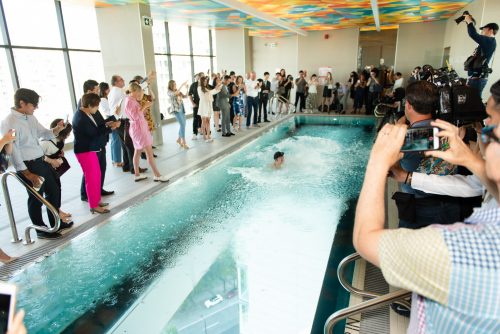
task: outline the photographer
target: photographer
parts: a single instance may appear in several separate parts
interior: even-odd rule
[[[478,45],[471,56],[466,62],[465,66],[468,73],[468,85],[478,90],[480,97],[487,82],[489,71],[489,64],[496,48],[496,39],[494,38],[499,28],[498,24],[494,23],[490,23],[480,28],[481,34],[477,33],[472,17],[468,14],[464,13],[464,17],[467,24],[467,30],[469,35]]]
[[[404,182],[401,186],[402,191],[394,194],[400,218],[399,226],[414,229],[424,227],[431,224],[449,224],[458,221],[460,213],[459,199],[452,197],[429,194],[412,188],[410,176],[412,172],[422,172],[428,174],[446,175],[455,173],[457,167],[440,159],[426,157],[420,152],[406,152],[401,160],[393,168],[392,174],[401,173],[400,169],[404,169],[405,177]],[[408,85],[406,92],[405,115],[410,124],[410,128],[417,128],[430,127],[437,103],[438,97],[438,91],[435,85],[426,81],[421,80]]]

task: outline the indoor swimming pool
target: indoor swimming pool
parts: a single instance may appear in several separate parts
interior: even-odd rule
[[[310,333],[314,321],[339,220],[346,211],[352,210],[360,190],[369,153],[374,136],[374,122],[373,118],[297,116],[283,122],[229,155],[190,175],[182,178],[161,191],[115,215],[106,222],[71,241],[52,255],[20,272],[10,280],[19,287],[18,307],[26,309],[26,323],[29,333],[236,333]],[[277,171],[271,167],[275,150],[285,152],[285,165]]]

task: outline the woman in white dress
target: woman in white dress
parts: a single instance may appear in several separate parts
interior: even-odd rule
[[[197,89],[199,97],[200,97],[198,113],[201,116],[202,120],[201,130],[204,136],[205,142],[212,142],[213,140],[210,135],[210,119],[213,112],[213,95],[217,94],[221,90],[222,84],[219,82],[218,86],[211,90],[208,85],[208,77],[203,77],[200,79],[200,83]]]

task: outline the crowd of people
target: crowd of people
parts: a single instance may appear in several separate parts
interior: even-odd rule
[[[397,96],[397,108],[405,114],[394,124],[386,124],[379,132],[371,153],[356,212],[353,243],[358,252],[366,259],[381,268],[385,278],[390,284],[413,291],[410,332],[474,332],[500,332],[500,312],[497,306],[500,295],[497,288],[500,269],[499,243],[500,237],[500,80],[492,85],[486,107],[487,119],[460,127],[436,118],[439,95],[437,86],[422,76],[422,69],[416,66],[405,86],[402,74],[386,68],[382,60],[379,69],[372,66],[360,72],[352,71],[346,84],[335,82],[331,72],[320,78],[301,70],[295,79],[282,68],[272,79],[268,71],[259,79],[254,71],[244,77],[233,72],[212,74],[198,73],[190,87],[186,81],[179,86],[171,79],[167,88],[170,114],[174,115],[179,124],[177,143],[180,149],[189,149],[186,140],[186,103],[191,103],[193,110],[193,141],[201,136],[207,144],[214,141],[213,129],[224,137],[233,136],[244,128],[251,129],[271,120],[269,114],[287,111],[290,106],[291,92],[295,88],[294,112],[317,111],[346,113],[348,97],[353,100],[353,114],[365,107],[365,113],[371,115],[381,95]],[[20,88],[14,94],[14,107],[0,125],[0,172],[6,172],[9,157],[18,175],[58,210],[60,219],[60,230],[73,227],[72,214],[61,209],[61,176],[70,168],[64,153],[65,140],[74,132],[74,152],[83,174],[80,192],[82,201],[87,201],[91,213],[109,214],[109,204],[102,201],[102,197],[115,193],[104,189],[107,161],[106,148],[109,140],[113,166],[122,168],[123,172],[134,174],[134,181],[139,183],[147,178],[139,164],[141,157],[145,158],[153,172],[154,182],[169,182],[156,166],[152,133],[157,130],[151,108],[156,100],[150,85],[156,75],[152,71],[147,77],[135,76],[125,90],[125,80],[119,74],[111,77],[111,85],[90,80],[86,81],[72,121],[55,118],[48,129],[41,125],[34,115],[41,98],[34,90]],[[408,129],[436,127],[440,130],[438,136],[447,140],[440,150],[400,153]],[[393,195],[398,209],[399,229],[385,230],[385,187],[388,176],[400,183],[400,191]],[[29,191],[28,212],[39,238],[54,239],[63,237],[59,232],[48,233],[42,214],[42,203]],[[473,71],[468,84],[481,92],[486,82]],[[284,151],[274,153],[273,169],[280,169],[284,162]],[[491,39],[498,29],[497,25],[490,24],[481,28],[485,36]],[[7,262],[13,259],[0,250],[0,261]],[[56,219],[48,209],[49,226],[54,227]],[[469,30],[469,34],[480,44],[486,42]],[[411,311],[395,309],[399,314]],[[471,27],[470,18],[465,19]]]

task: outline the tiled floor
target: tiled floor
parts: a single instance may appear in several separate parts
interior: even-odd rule
[[[121,169],[112,166],[108,146],[108,164],[104,189],[116,191],[114,195],[103,197],[103,201],[110,203],[111,213],[106,215],[92,215],[89,211],[88,203],[80,200],[80,185],[82,174],[81,168],[76,159],[72,150],[66,151],[66,156],[72,168],[62,177],[62,210],[72,213],[75,225],[70,229],[63,232],[65,239],[70,239],[85,230],[84,224],[102,222],[125,207],[133,204],[133,200],[139,200],[168,185],[157,183],[152,180],[153,175],[151,171],[145,172],[149,179],[139,182],[134,182],[133,175],[129,173],[124,173]],[[155,150],[158,156],[156,162],[161,173],[168,176],[173,182],[180,175],[190,172],[200,167],[229,149],[233,150],[245,144],[277,122],[277,119],[270,123],[262,123],[262,127],[251,129],[243,129],[234,136],[230,137],[221,137],[221,133],[213,132],[215,140],[211,143],[205,143],[202,139],[192,140],[192,122],[189,118],[187,122],[186,135],[187,143],[190,149],[186,150],[180,148],[176,143],[178,128],[178,122],[166,124],[162,127],[164,143]],[[36,242],[30,245],[23,245],[23,243],[11,243],[12,235],[2,193],[2,205],[0,209],[0,247],[8,254],[15,257],[20,257],[36,249],[54,241],[41,240],[36,238],[35,232],[31,231],[31,236]],[[27,211],[27,194],[24,188],[12,178],[9,178],[8,184],[19,237],[24,240],[24,230],[30,223]],[[141,160],[141,167],[148,167],[146,160]]]

